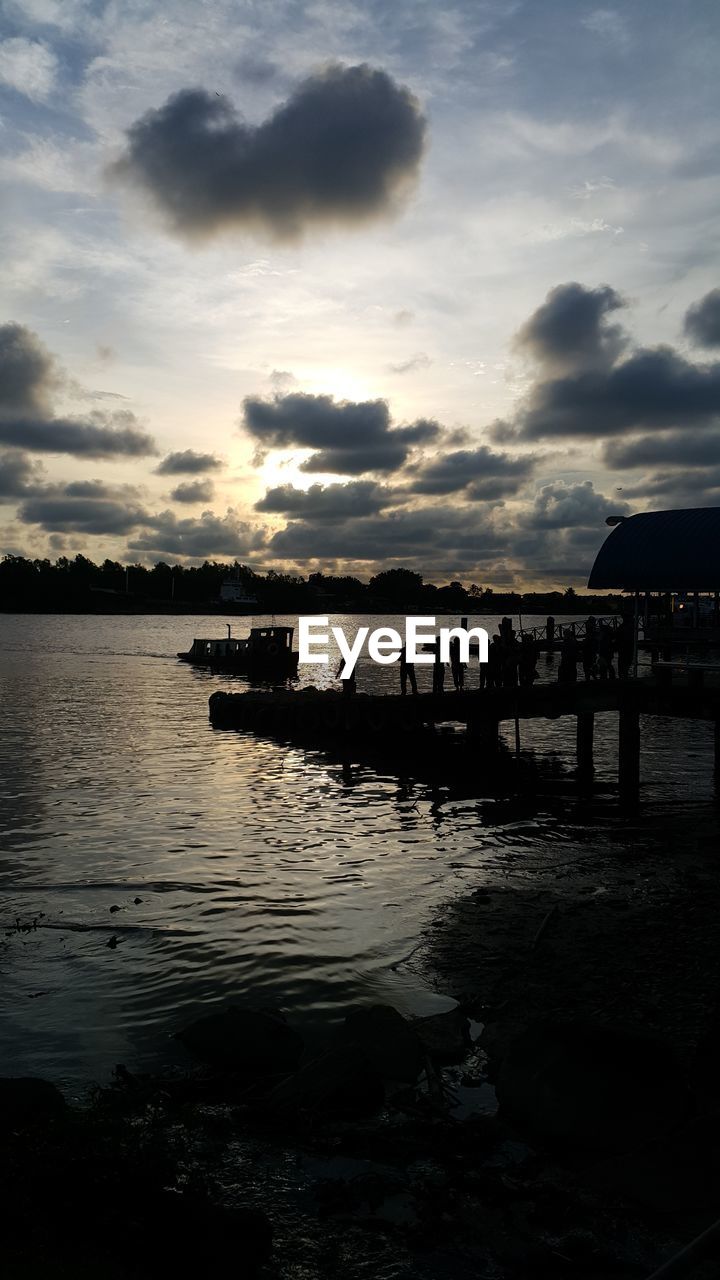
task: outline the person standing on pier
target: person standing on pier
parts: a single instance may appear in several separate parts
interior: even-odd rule
[[[346,678],[342,680],[342,692],[345,697],[350,697],[355,694],[357,690],[355,671],[354,668],[350,675]],[[340,663],[336,672],[336,679],[339,679],[344,666],[344,658]]]
[[[576,638],[571,628],[567,627],[564,631],[561,646],[561,656],[558,671],[558,683],[575,683],[577,679],[578,646]]]
[[[450,656],[451,670],[455,692],[462,692],[464,687],[464,674],[465,666],[460,659],[460,642],[459,637],[453,636],[450,642]]]
[[[598,642],[598,659],[599,679],[602,681],[615,679],[615,670],[613,664],[613,656],[614,648],[612,630],[604,623],[600,628]]]
[[[495,688],[500,687],[503,656],[501,637],[499,633],[495,633],[492,637],[488,652],[488,660],[485,667],[481,666],[481,689],[483,685],[483,671],[485,671],[485,683],[488,688]]]
[[[517,640],[515,632],[512,628],[511,619],[503,619],[503,625],[501,629],[502,667],[502,687],[507,688],[516,688],[518,681],[518,667],[520,655],[520,646]]]
[[[440,640],[436,640],[434,649],[435,655],[433,666],[433,694],[442,694],[444,691],[445,665],[442,661],[440,655]]]
[[[400,652],[400,671],[401,695],[406,697],[407,691],[407,685],[409,681],[412,695],[417,695],[418,690],[414,663],[407,661],[407,649],[404,644]]]

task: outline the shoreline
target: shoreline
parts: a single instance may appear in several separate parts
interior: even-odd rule
[[[713,1220],[720,1186],[720,1099],[714,1087],[720,1040],[714,1031],[720,972],[715,943],[720,894],[715,882],[715,820],[710,812],[678,866],[671,831],[619,857],[611,844],[536,869],[531,885],[494,884],[467,891],[434,914],[415,964],[461,1003],[456,1011],[410,1022],[386,1007],[357,1008],[320,1054],[300,1057],[293,1024],[259,1022],[232,1047],[235,1022],[187,1031],[198,1065],[155,1075],[133,1075],[121,1067],[84,1112],[64,1107],[50,1087],[21,1124],[0,1089],[0,1119],[8,1137],[3,1194],[18,1224],[33,1222],[31,1270],[24,1249],[10,1262],[9,1277],[50,1274],[125,1278],[155,1274],[161,1253],[180,1276],[215,1266],[227,1246],[262,1280],[383,1274],[416,1280],[565,1276],[587,1280],[646,1276]],[[571,1026],[571,1082],[546,1031],[561,1024]],[[62,1243],[68,1222],[75,1225],[65,1270]],[[538,1094],[532,1081],[545,1070],[551,1091]],[[468,1017],[485,1025],[473,1044]],[[715,1274],[710,1264],[692,1272],[700,1280]],[[571,1107],[573,1140],[561,1131]],[[595,1040],[590,1059],[585,1051],[589,1024]],[[495,1112],[489,1078],[498,1090],[500,1110]],[[132,1247],[122,1239],[131,1223]]]

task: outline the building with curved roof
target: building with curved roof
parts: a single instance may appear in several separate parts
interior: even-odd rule
[[[641,513],[619,519],[597,554],[588,582],[590,590],[618,589],[634,592],[720,592],[720,506]]]

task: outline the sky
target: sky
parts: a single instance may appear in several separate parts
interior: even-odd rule
[[[456,578],[497,589],[584,586],[609,515],[720,503],[720,125],[718,76],[720,21],[716,0],[631,0],[612,8],[577,0],[466,0],[441,6],[421,0],[179,0],[166,4],[132,0],[3,0],[0,4],[0,554],[193,563],[236,559],[261,571],[353,573],[361,578],[403,564],[438,582]]]

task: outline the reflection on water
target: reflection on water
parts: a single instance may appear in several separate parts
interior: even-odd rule
[[[0,634],[0,763],[2,1032],[4,1073],[40,1073],[74,1084],[107,1074],[115,1062],[145,1066],[176,1052],[168,1033],[202,1008],[234,998],[281,1004],[306,1024],[337,1015],[354,1000],[389,1000],[410,1012],[446,1007],[403,963],[439,902],[469,886],[518,873],[537,874],[545,862],[590,841],[608,844],[626,839],[609,800],[584,809],[505,805],[484,794],[481,757],[473,797],[326,761],[320,754],[209,727],[206,700],[215,687],[243,687],[243,682],[194,670],[173,658],[196,635],[223,635],[222,618],[152,618],[4,617]],[[710,809],[710,726],[667,725],[649,721],[642,740],[649,823],[661,821],[664,811]],[[523,748],[556,754],[560,766],[573,767],[575,725],[570,719],[523,726]],[[613,777],[616,725],[610,716],[597,719],[596,754],[599,777]],[[398,671],[363,663],[359,688],[394,688]],[[333,666],[304,671],[304,683],[328,684]],[[540,657],[541,678],[553,678],[554,662]],[[247,621],[236,618],[233,631],[242,635]]]

